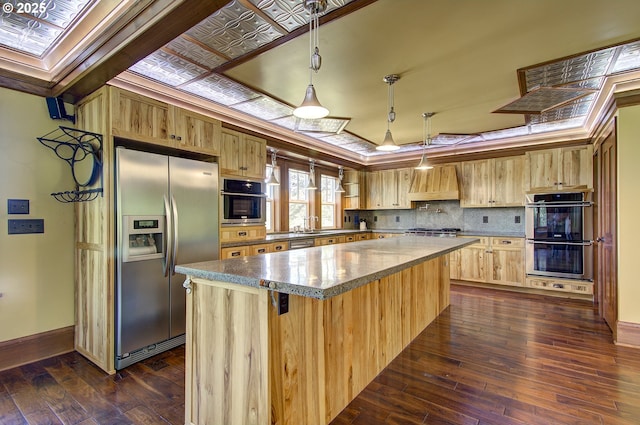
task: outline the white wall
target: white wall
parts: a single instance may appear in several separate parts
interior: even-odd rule
[[[74,286],[73,275],[74,205],[58,203],[49,193],[74,189],[69,165],[40,143],[35,137],[44,135],[62,125],[70,126],[70,122],[50,119],[44,98],[6,89],[0,87],[0,294],[0,342],[72,325],[74,321]],[[45,234],[7,235],[9,218],[43,218]],[[7,215],[7,199],[28,199],[30,203],[30,215]]]
[[[619,308],[618,317],[620,321],[640,324],[640,275],[638,267],[638,250],[640,239],[640,106],[624,107],[618,111],[618,142],[617,146],[618,166],[618,242],[618,272]]]

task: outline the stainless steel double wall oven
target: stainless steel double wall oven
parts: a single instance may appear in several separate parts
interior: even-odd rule
[[[526,271],[528,275],[532,275],[589,280],[593,278],[592,258],[593,252],[593,213],[592,192],[582,191],[532,194],[527,195],[525,218],[527,243],[526,248]]]

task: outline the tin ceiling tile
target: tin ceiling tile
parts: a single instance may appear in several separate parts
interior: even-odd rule
[[[295,131],[297,119],[295,116],[291,115],[288,116],[276,119],[272,121],[275,124],[293,131]]]
[[[58,40],[61,35],[88,4],[90,0],[71,0],[67,1],[27,2],[3,2],[7,5],[11,5],[12,12],[7,13],[7,8],[3,6],[3,12],[0,16],[0,44],[35,55],[40,56]],[[23,7],[22,12],[30,12],[30,14],[18,13]]]
[[[304,9],[303,1],[297,0],[250,0],[250,2],[260,9],[272,19],[289,32],[307,24],[309,20],[309,13]],[[343,6],[354,0],[329,0],[325,14],[332,10]]]
[[[213,74],[206,78],[180,86],[182,90],[227,106],[250,100],[261,96],[260,94],[227,78],[217,74]]]
[[[349,122],[349,119],[331,118],[323,118],[321,119],[316,119],[312,120],[308,119],[298,119],[296,126],[296,130],[302,132],[311,132],[330,133],[335,134],[340,133]]]
[[[561,121],[581,117],[586,117],[595,99],[595,94],[592,94],[576,100],[562,107],[536,115],[530,115],[528,122],[533,124],[544,123],[548,123],[556,121]]]
[[[439,134],[433,138],[429,147],[446,146],[451,146],[462,142],[467,139],[475,137],[475,135],[461,134]]]
[[[273,41],[283,35],[268,22],[236,0],[226,6],[201,22],[185,33],[198,40],[204,44],[232,58],[239,57]]]
[[[565,87],[542,87],[531,91],[520,98],[500,108],[493,112],[500,113],[515,113],[532,114],[544,112],[556,108],[576,99],[587,95],[593,92],[593,90]]]
[[[226,59],[209,50],[205,49],[197,44],[190,41],[183,37],[178,37],[167,44],[165,47],[173,51],[178,52],[183,56],[200,65],[211,70],[225,63]]]
[[[640,68],[640,41],[635,41],[637,42],[630,43],[620,47],[620,53],[613,68],[613,72],[620,72],[627,71],[635,69]]]
[[[3,13],[0,17],[0,44],[38,56],[42,55],[57,38],[62,33],[62,29],[44,24],[35,20],[29,18],[25,15],[20,15],[13,13],[7,15]]]
[[[174,87],[190,81],[207,73],[207,70],[192,63],[170,54],[161,50],[158,50],[135,64],[130,70],[134,72],[163,83]]]
[[[599,90],[602,86],[605,79],[604,75],[599,77],[591,78],[586,80],[569,83],[562,87],[579,88],[584,89]]]
[[[586,54],[534,68],[530,69],[526,71],[526,82],[528,91],[538,87],[549,87],[563,85],[569,83],[606,75],[614,55],[615,48],[610,48]]]
[[[293,112],[293,108],[289,106],[268,97],[264,96],[249,101],[236,104],[231,107],[246,113],[269,121],[286,116],[291,116]]]

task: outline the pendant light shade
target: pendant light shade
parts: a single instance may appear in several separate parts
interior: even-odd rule
[[[395,122],[396,115],[394,107],[393,84],[400,78],[399,75],[391,74],[384,77],[383,81],[389,85],[388,93],[389,111],[387,115],[387,130],[384,137],[382,144],[377,146],[375,150],[391,152],[400,149],[393,139],[390,129],[390,123]]]
[[[280,185],[280,184],[275,175],[276,161],[276,154],[277,150],[275,149],[271,149],[271,172],[269,177],[266,183],[269,186],[275,186]]]
[[[294,116],[305,119],[317,119],[326,117],[329,113],[329,110],[321,105],[317,97],[315,89],[313,85],[309,84],[306,90],[305,97],[301,105],[293,111]]]
[[[430,119],[436,113],[430,112],[426,112],[422,114],[424,121],[423,126],[424,138],[424,142],[422,148],[422,154],[421,159],[419,163],[415,168],[417,170],[426,170],[434,168],[429,164],[426,153],[427,147],[432,143],[431,134]]]
[[[313,85],[313,72],[317,73],[321,66],[322,60],[320,55],[318,46],[319,42],[319,16],[327,9],[327,0],[304,0],[304,7],[310,13],[309,26],[309,48],[310,52],[309,75],[309,84],[306,90],[304,99],[301,105],[293,111],[293,115],[299,118],[306,119],[318,119],[326,117],[329,113],[329,110],[321,105],[317,97],[315,89]]]
[[[342,185],[342,181],[344,177],[344,172],[342,167],[339,167],[338,185],[337,186],[335,190],[336,193],[343,193],[346,191],[345,190]]]
[[[310,162],[309,181],[306,187],[307,190],[316,190],[317,188],[315,184],[314,160],[309,160]]]

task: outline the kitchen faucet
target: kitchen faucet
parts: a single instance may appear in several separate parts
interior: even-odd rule
[[[313,221],[318,222],[319,220],[318,216],[308,216],[310,217],[305,217],[303,218],[304,222],[304,230],[308,232],[312,232],[315,231],[315,226]],[[308,222],[308,227],[307,225]]]

